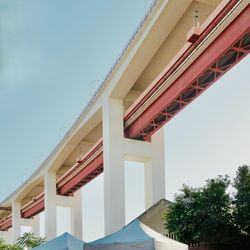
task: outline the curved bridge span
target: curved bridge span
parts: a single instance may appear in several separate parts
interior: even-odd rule
[[[155,158],[164,159],[164,154],[162,150],[156,155],[154,147],[164,146],[162,139],[162,127],[179,112],[207,89],[249,53],[250,49],[250,6],[249,1],[231,0],[233,1],[184,1],[182,6],[175,6],[174,1],[156,1],[142,24],[102,86],[85,113],[67,136],[65,142],[41,168],[20,188],[4,201],[0,205],[6,208],[11,208],[12,212],[6,213],[0,221],[0,230],[5,231],[20,225],[24,220],[29,221],[42,211],[48,211],[48,222],[55,215],[55,211],[50,212],[51,208],[64,202],[70,202],[72,209],[79,207],[79,202],[74,201],[73,194],[100,174],[104,172],[104,190],[107,200],[105,207],[105,224],[107,234],[124,225],[124,214],[122,160],[127,159],[134,159],[150,166],[151,171],[145,172],[149,185],[145,190],[147,208],[165,194],[165,179],[159,180],[159,176],[164,175],[164,164],[157,162]],[[192,19],[187,26],[185,22],[195,8],[210,15],[202,21],[199,27],[192,27]],[[117,198],[117,204],[112,203],[113,209],[108,203],[116,196],[115,191],[122,195]],[[55,236],[55,229],[47,229],[46,233],[48,238]],[[179,9],[176,16],[170,18],[169,14],[173,8]],[[81,226],[75,229],[75,234],[81,237],[82,232]],[[176,47],[173,41],[180,38],[181,42]],[[167,51],[168,46],[173,46],[173,52]],[[12,230],[14,239],[19,231]],[[123,219],[117,221],[118,216]],[[50,195],[52,188],[54,193]],[[116,219],[112,219],[113,214]]]

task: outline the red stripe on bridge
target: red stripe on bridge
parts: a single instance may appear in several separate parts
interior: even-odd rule
[[[29,218],[33,217],[43,211],[44,211],[44,206],[45,208],[44,201],[44,195],[43,193],[37,197],[32,201],[26,205],[26,206],[21,209],[21,217],[24,218]]]
[[[60,195],[64,195],[68,196],[71,195],[77,190],[81,187],[89,182],[97,176],[103,172],[103,154],[101,153],[96,157],[87,165],[76,174],[77,173],[72,172],[72,175],[69,175],[68,178],[64,184],[60,186],[60,182],[56,184],[60,187],[57,188],[57,194]],[[44,194],[37,196],[37,198],[33,201],[32,201],[23,208],[21,210],[21,214],[22,218],[31,218],[43,211],[44,211],[45,206],[44,199]],[[2,224],[0,222],[0,229],[1,231],[1,226]],[[82,163],[79,163],[78,166],[79,167]]]
[[[155,101],[130,125],[126,129],[125,133],[128,138],[143,140],[149,140],[153,133],[154,133],[186,106],[216,81],[226,72],[241,60],[245,56],[249,53],[250,47],[250,33],[249,29],[250,23],[250,4],[216,39],[192,64],[159,98]],[[165,78],[163,77],[162,84]]]
[[[12,217],[11,216],[7,217],[7,218],[0,221],[0,231],[6,231],[10,228],[12,227]]]
[[[88,183],[89,182],[103,172],[103,154],[102,152],[97,156],[87,165],[79,172],[76,174],[72,173],[73,176],[69,176],[69,178],[62,186],[57,189],[57,193],[61,195],[71,195],[77,190]]]
[[[202,93],[206,89],[210,86],[217,80],[227,71],[249,53],[250,47],[250,35],[249,31],[250,17],[250,6],[248,6],[218,37],[200,56],[161,96],[136,120],[124,131],[128,138],[143,140],[148,140],[152,134],[160,128],[183,108]],[[71,174],[66,178],[65,183],[58,189],[58,194],[65,195],[70,195],[101,173],[103,170],[103,154],[102,153],[92,161],[89,165],[82,169],[81,173],[74,175],[75,171],[79,166],[71,170]],[[94,152],[102,146],[102,143],[98,142],[91,152]],[[84,158],[88,159],[88,155]]]

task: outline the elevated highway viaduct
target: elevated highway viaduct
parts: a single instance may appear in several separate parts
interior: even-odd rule
[[[179,1],[171,0],[159,0],[154,2],[151,8],[93,97],[71,128],[47,159],[26,182],[8,197],[0,203],[0,237],[4,237],[10,241],[15,241],[20,234],[20,225],[30,225],[35,233],[39,235],[39,220],[37,215],[45,210],[45,229],[46,237],[50,239],[56,236],[56,206],[66,206],[71,208],[72,214],[71,224],[73,234],[82,238],[81,188],[100,174],[104,173],[104,197],[105,233],[109,234],[125,225],[124,159],[145,163],[145,208],[149,207],[165,196],[165,178],[164,133],[162,127],[179,112],[207,89],[250,52],[250,9],[249,0],[183,0]],[[193,18],[193,13],[199,13],[197,17]]]

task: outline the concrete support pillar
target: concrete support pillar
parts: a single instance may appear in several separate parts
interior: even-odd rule
[[[164,128],[162,128],[153,135],[151,139],[152,149],[152,158],[148,161],[145,164],[145,169],[144,173],[145,179],[145,208],[147,209],[157,202],[162,198],[165,198],[165,153],[164,132]]]
[[[144,183],[145,201],[145,208],[146,210],[152,206],[153,205],[153,201],[152,184],[152,159],[151,159],[145,163],[144,164]]]
[[[37,215],[33,218],[32,228],[32,231],[36,237],[40,237],[40,215],[39,214]]]
[[[15,243],[17,239],[21,234],[21,211],[21,207],[20,202],[16,201],[13,201],[12,204],[12,240],[10,240],[14,243]]]
[[[44,180],[45,206],[45,235],[47,239],[47,240],[51,240],[57,236],[57,219],[56,204],[57,200],[56,187],[56,175],[55,173],[47,172],[44,176]]]
[[[12,243],[13,243],[12,228],[11,228],[7,231],[2,232],[3,234],[3,238],[5,242],[9,244]]]
[[[121,229],[125,224],[125,204],[124,169],[123,146],[124,133],[123,124],[123,104],[122,100],[109,98],[105,102],[103,106],[103,141],[104,163],[104,203],[105,225],[105,235],[112,233],[117,230]]]
[[[73,200],[72,198],[71,216],[71,233],[75,236],[81,239],[83,238],[83,224],[82,207],[82,191],[80,188],[74,195]]]
[[[13,243],[13,235],[12,237],[13,233],[12,234],[13,230],[12,228],[10,229],[6,232],[6,242],[9,243]]]
[[[2,239],[7,243],[12,243],[12,231],[10,229],[7,231],[0,231],[0,239]]]
[[[6,240],[5,239],[6,235],[5,237],[5,231],[0,231],[0,239]]]
[[[71,234],[81,239],[83,238],[83,234],[82,227],[83,229],[82,220],[82,191],[81,189],[76,192],[75,192],[73,197],[71,196],[68,197],[68,196],[57,195],[56,200],[56,202],[57,206],[61,207],[70,208],[71,218],[70,217],[71,229]]]

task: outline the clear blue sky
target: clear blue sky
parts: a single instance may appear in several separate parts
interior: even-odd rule
[[[90,94],[97,86],[97,82],[92,84],[92,91],[89,83],[94,80],[103,79],[145,12],[144,0],[129,0],[123,1],[109,0],[105,1],[61,0],[1,0],[0,5],[0,141],[1,162],[0,201],[25,181],[50,153],[76,118],[90,98]],[[185,183],[195,186],[202,185],[207,178],[226,173],[232,176],[240,164],[250,164],[250,135],[249,131],[250,125],[249,98],[250,86],[246,71],[250,69],[250,58],[248,57],[170,122],[166,127],[166,171],[167,199],[173,199],[173,194]],[[102,175],[84,188],[84,223],[85,239],[90,240],[103,234],[103,202]],[[143,168],[137,164],[126,163],[126,182],[130,184],[126,188],[127,210],[127,222],[143,210]],[[66,222],[60,228],[67,227]],[[68,212],[61,210],[60,214]]]

